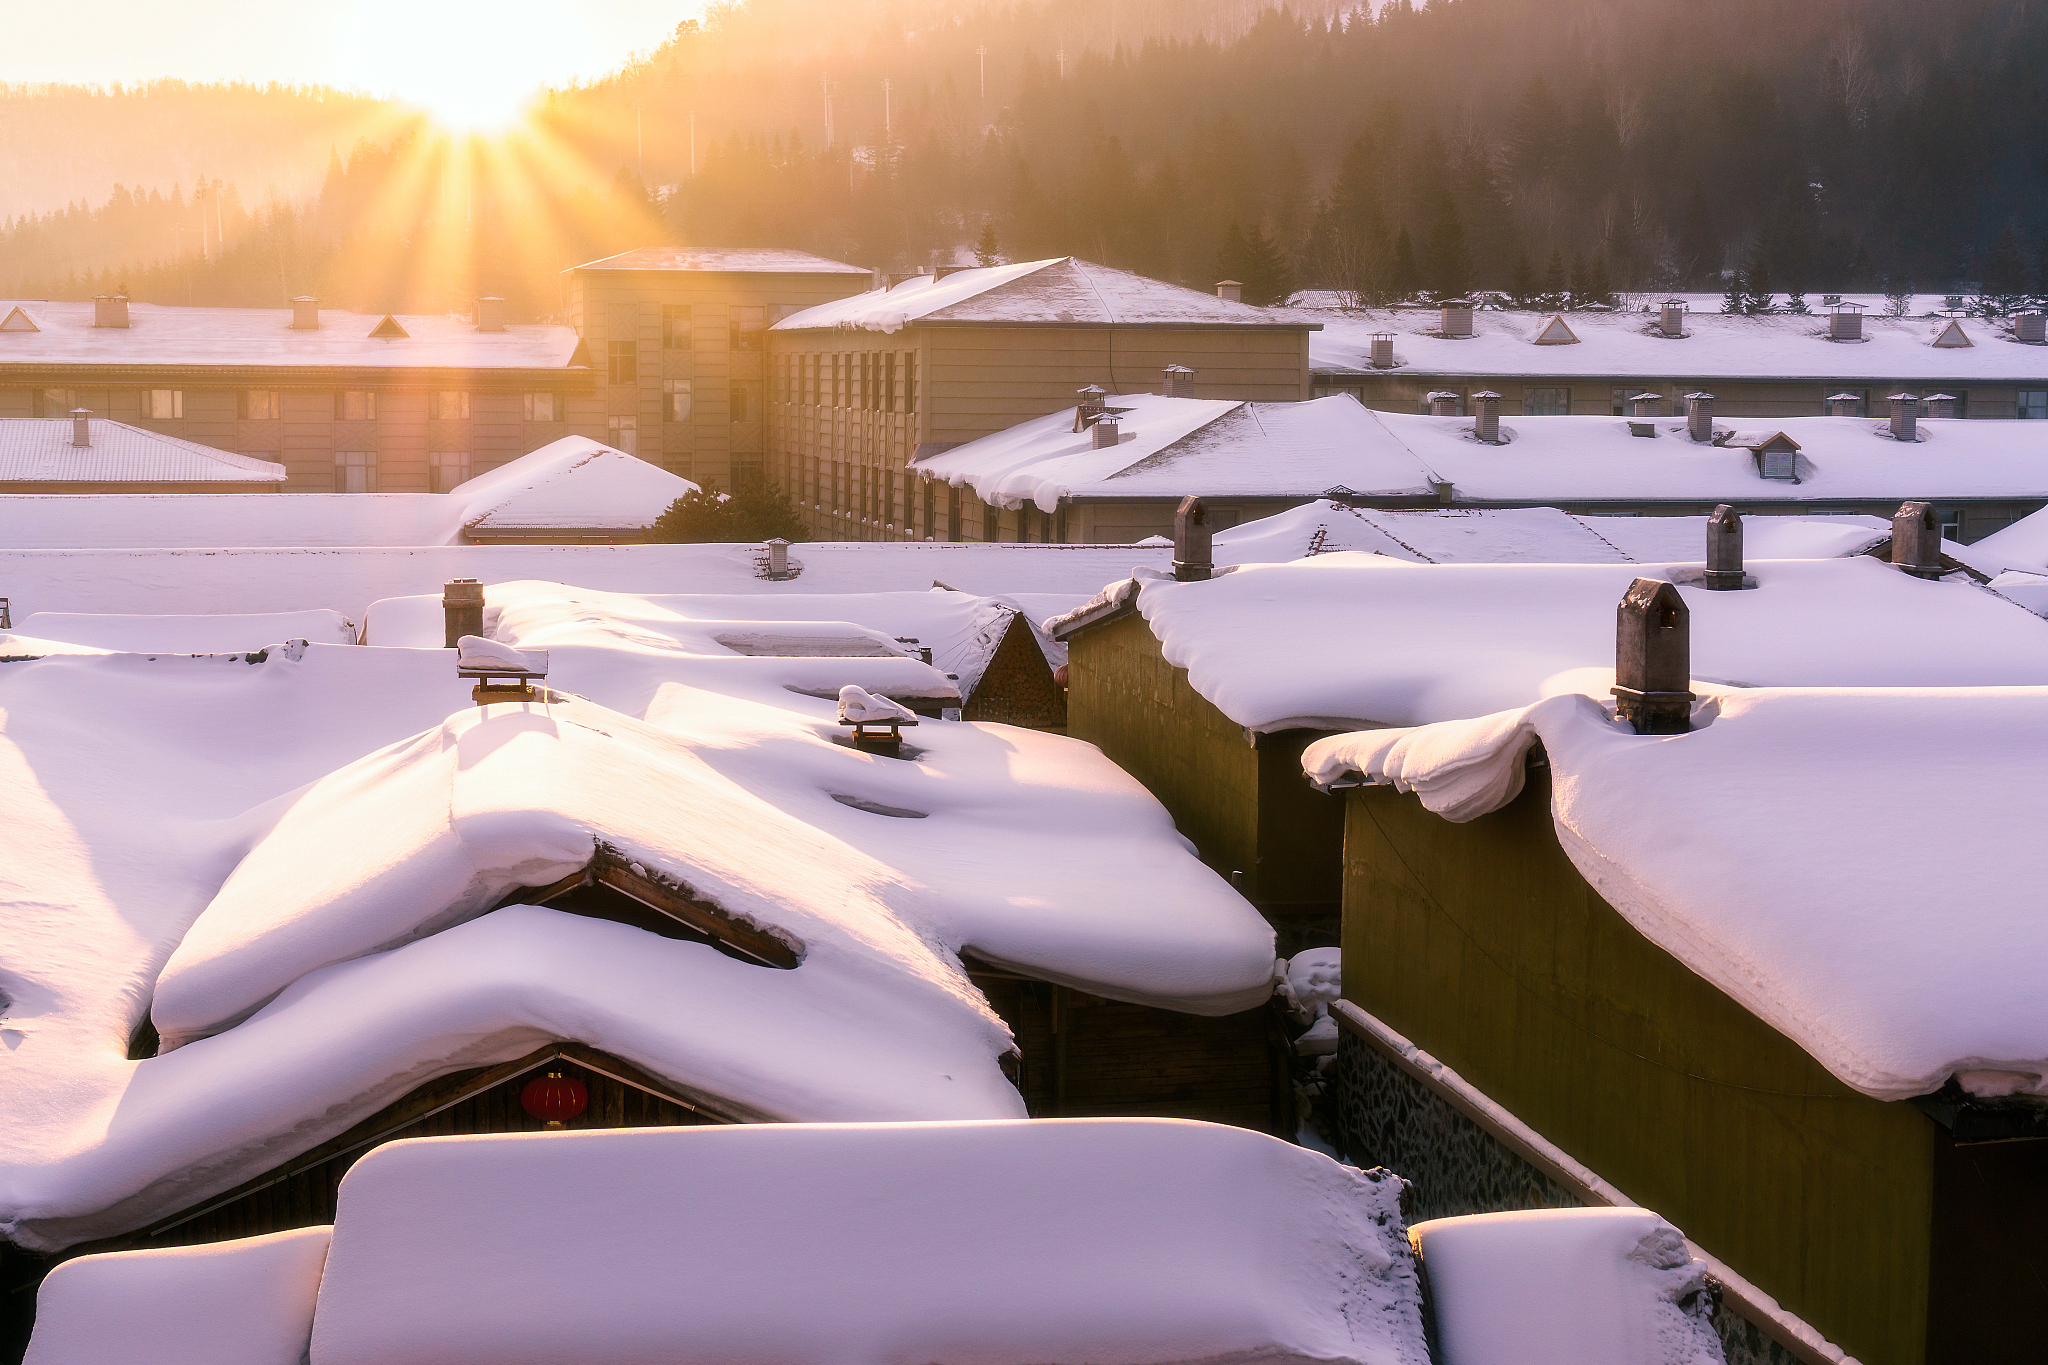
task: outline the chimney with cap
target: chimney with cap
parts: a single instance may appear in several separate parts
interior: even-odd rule
[[[72,421],[72,438],[71,443],[74,448],[87,448],[91,445],[89,428],[90,410],[81,407],[71,410],[70,414]]]
[[[1703,392],[1696,392],[1685,395],[1687,406],[1687,434],[1689,439],[1696,443],[1711,443],[1713,439],[1713,408],[1714,394]]]
[[[1687,733],[1693,695],[1690,691],[1689,611],[1679,591],[1669,582],[1637,577],[1625,593],[1617,609],[1615,687],[1618,717],[1631,725],[1638,735],[1667,735]]]
[[[1426,400],[1430,406],[1430,416],[1457,416],[1461,397],[1455,392],[1438,390],[1427,393]]]
[[[1205,505],[1198,496],[1185,496],[1176,511],[1173,536],[1174,548],[1173,577],[1180,582],[1206,581],[1212,576],[1212,528]]]
[[[94,327],[124,329],[130,326],[128,297],[122,294],[110,295],[98,295],[94,297],[95,311]]]
[[[1893,518],[1891,556],[1894,566],[1913,576],[1931,579],[1940,577],[1945,570],[1942,560],[1940,528],[1930,503],[1909,501],[1902,504]]]
[[[1828,396],[1827,401],[1829,408],[1829,415],[1852,417],[1859,415],[1862,404],[1862,398],[1859,394],[1843,392]]]
[[[1919,398],[1909,393],[1900,393],[1889,396],[1890,412],[1889,433],[1895,441],[1918,442],[1917,423]]]
[[[1474,334],[1474,306],[1469,300],[1447,300],[1440,305],[1440,335],[1449,338],[1468,338]]]
[[[318,330],[320,326],[319,311],[319,299],[309,295],[301,295],[291,299],[293,318],[289,328],[295,330]]]
[[[474,316],[476,329],[480,332],[502,332],[506,330],[504,319],[504,298],[486,295],[475,300]]]
[[[1670,338],[1681,338],[1684,334],[1685,300],[1676,298],[1665,300],[1660,307],[1659,329],[1663,336]]]
[[[1390,369],[1395,367],[1396,363],[1394,352],[1394,334],[1389,332],[1371,334],[1370,366],[1377,369]]]
[[[1181,376],[1190,376],[1199,372],[1195,369],[1179,364],[1171,364],[1163,368],[1163,396],[1174,398],[1177,378]]]
[[[1927,415],[1932,418],[1949,419],[1955,417],[1955,405],[1958,401],[1955,396],[1942,393],[1938,393],[1925,397],[1929,410]]]
[[[765,542],[767,553],[767,577],[772,580],[781,581],[791,577],[789,566],[789,554],[790,542],[782,538],[772,538]]]
[[[1106,412],[1093,423],[1091,430],[1093,434],[1092,448],[1101,449],[1114,447],[1120,440],[1119,414]]]
[[[1829,339],[1839,342],[1863,340],[1862,325],[1863,305],[1851,303],[1836,303],[1830,307]]]
[[[1073,431],[1079,433],[1085,430],[1102,415],[1106,405],[1107,389],[1091,384],[1077,390],[1076,416]]]
[[[484,594],[480,581],[472,578],[460,578],[447,581],[444,586],[444,648],[457,648],[462,636],[481,636],[484,631]]]
[[[2014,340],[2026,344],[2048,344],[2048,315],[2038,312],[2026,312],[2014,316]]]
[[[1242,302],[1242,283],[1234,280],[1224,280],[1216,283],[1215,288],[1216,296],[1225,301],[1235,303]]]
[[[1707,522],[1706,567],[1704,575],[1704,587],[1716,591],[1738,590],[1755,585],[1745,580],[1742,519],[1729,505],[1717,505]]]
[[[1500,433],[1499,408],[1501,395],[1486,389],[1472,394],[1475,410],[1474,435],[1478,441],[1490,444],[1500,444]]]

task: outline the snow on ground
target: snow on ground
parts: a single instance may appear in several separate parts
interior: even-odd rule
[[[1636,1207],[1531,1210],[1431,1220],[1414,1226],[1411,1233],[1428,1270],[1441,1365],[1490,1365],[1511,1360],[1524,1365],[1724,1365],[1724,1349],[1710,1322],[1703,1263],[1692,1260],[1680,1231],[1653,1213]]]
[[[57,1246],[138,1226],[310,1148],[437,1074],[517,1058],[552,1037],[585,1041],[745,1113],[786,1119],[1008,1116],[1021,1104],[996,1065],[1010,1039],[959,968],[960,951],[1101,995],[1216,1014],[1250,1007],[1271,991],[1271,929],[1192,855],[1154,799],[1086,744],[1008,727],[927,722],[912,732],[913,762],[857,753],[833,741],[839,687],[952,686],[915,658],[748,655],[680,629],[667,636],[642,625],[670,614],[645,602],[533,584],[499,595],[498,642],[551,649],[552,704],[474,708],[446,650],[299,645],[264,657],[63,653],[0,668],[0,901],[8,904],[0,1023],[0,1227],[26,1245]],[[787,938],[801,965],[778,971],[624,926],[531,907],[484,912],[509,890],[581,865],[601,839]],[[141,1063],[123,1060],[130,1033],[152,1009],[174,1049]]]
[[[1226,564],[1281,563],[1320,554],[1360,550],[1423,563],[1577,563],[1680,562],[1704,552],[1707,518],[1597,516],[1567,513],[1554,508],[1388,510],[1352,507],[1328,500],[1319,500],[1215,534],[1215,561]],[[1744,520],[1745,551],[1751,558],[1827,558],[1859,553],[1890,536],[1890,524],[1872,516],[1753,516]]]
[[[257,650],[292,638],[327,644],[355,644],[358,630],[350,619],[332,610],[314,609],[306,611],[208,616],[96,614],[40,612],[20,621],[19,633],[37,640],[62,642],[132,653],[222,653]]]
[[[1418,792],[1425,806],[1453,820],[1471,820],[1514,799],[1530,744],[1542,740],[1553,776],[1553,813],[1560,843],[1592,887],[1649,938],[1811,1054],[1846,1084],[1882,1100],[1936,1092],[1952,1074],[1973,1094],[2048,1093],[2048,1008],[2035,965],[2048,955],[2048,925],[2039,913],[2040,888],[2048,878],[2047,807],[2037,757],[2048,743],[2048,687],[1936,688],[1899,680],[1901,687],[1725,690],[1697,704],[1690,734],[1642,738],[1615,720],[1605,699],[1574,692],[1480,719],[1332,737],[1308,748],[1304,768],[1324,785],[1370,780]]]
[[[1757,590],[1720,593],[1686,585],[1699,569],[1681,564],[1410,564],[1379,555],[1340,552],[1288,564],[1247,566],[1207,582],[1181,583],[1149,574],[1106,591],[1134,596],[1169,662],[1187,670],[1191,685],[1230,719],[1254,731],[1413,725],[1483,715],[1528,703],[1556,691],[1606,690],[1615,660],[1615,605],[1636,576],[1676,580],[1690,611],[1694,679],[1726,686],[1991,686],[2048,684],[2048,622],[1971,582],[1919,580],[1872,558],[1749,561]]]

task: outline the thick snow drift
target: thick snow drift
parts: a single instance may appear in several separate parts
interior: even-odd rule
[[[1939,1090],[1952,1074],[1973,1094],[2048,1093],[2048,1005],[2035,966],[2048,955],[2048,923],[2040,914],[2040,888],[2048,882],[2048,796],[2037,758],[2048,743],[2048,688],[1759,689],[1725,691],[1698,704],[1692,733],[1639,738],[1590,695],[1557,695],[1520,710],[1454,723],[1340,735],[1309,746],[1303,766],[1319,783],[1390,782],[1452,820],[1475,819],[1519,794],[1527,749],[1540,737],[1552,768],[1558,839],[1588,883],[1646,936],[1810,1053],[1850,1087],[1892,1101]],[[1959,896],[1956,870],[1970,869]]]
[[[318,609],[295,612],[209,615],[172,615],[160,616],[40,612],[20,622],[20,634],[40,640],[57,641],[131,653],[215,654],[247,651],[293,639],[332,644],[354,644],[357,636],[354,623],[337,611]]]
[[[1412,1232],[1429,1278],[1442,1365],[1723,1365],[1724,1351],[1706,1313],[1704,1264],[1691,1259],[1681,1233],[1654,1213],[1636,1207],[1532,1210],[1441,1219],[1417,1224]]]
[[[1749,561],[1756,591],[1715,592],[1685,585],[1699,570],[1686,565],[1417,565],[1369,554],[1343,553],[1282,565],[1248,566],[1208,582],[1177,583],[1159,574],[1112,586],[1111,593],[1132,594],[1171,663],[1187,669],[1191,685],[1233,721],[1256,731],[1410,725],[1482,715],[1526,704],[1554,691],[1606,690],[1613,666],[1616,604],[1637,575],[1676,581],[1691,613],[1693,677],[1730,686],[1991,686],[2048,684],[2048,623],[1973,583],[1917,580],[1873,559]]]
[[[56,1266],[38,1289],[35,1330],[24,1365],[293,1365],[307,1352],[330,1228],[313,1227],[239,1241],[81,1257]]]
[[[389,1144],[366,1156],[345,1178],[313,1329],[312,1365],[616,1365],[748,1361],[824,1365],[847,1361],[943,1361],[966,1365],[1128,1365],[1230,1361],[1425,1365],[1417,1284],[1399,1215],[1397,1179],[1366,1175],[1316,1154],[1247,1130],[1167,1120],[1057,1120],[1010,1123],[702,1128],[426,1139]]]

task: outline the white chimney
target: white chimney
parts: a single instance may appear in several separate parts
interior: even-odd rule
[[[1684,299],[1666,299],[1662,304],[1660,311],[1659,329],[1666,338],[1679,338],[1683,336],[1686,305]]]
[[[505,332],[504,311],[504,299],[496,296],[486,296],[476,299],[474,315],[476,329],[480,332]]]
[[[1474,310],[1472,303],[1467,300],[1449,300],[1440,305],[1440,334],[1445,337],[1464,338],[1473,336]]]
[[[320,328],[319,311],[319,300],[313,296],[304,295],[294,297],[291,301],[293,316],[290,328],[294,330],[316,330]]]
[[[71,410],[73,429],[71,445],[76,448],[88,448],[90,444],[89,424],[90,410],[81,407]]]
[[[1395,338],[1393,332],[1371,334],[1370,364],[1373,369],[1390,369],[1396,366],[1394,347]]]
[[[1234,280],[1218,281],[1214,288],[1218,298],[1229,302],[1236,303],[1242,302],[1242,283]]]
[[[101,295],[95,296],[95,328],[112,328],[125,329],[130,326],[128,296],[118,294],[113,296]]]

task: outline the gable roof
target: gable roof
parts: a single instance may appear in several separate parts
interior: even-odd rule
[[[1969,337],[1959,319],[1951,319],[1933,340],[1932,345],[1941,348],[1962,348],[1973,347],[1974,343]]]
[[[1219,298],[1211,294],[1071,257],[958,271],[941,278],[921,275],[896,285],[801,311],[774,325],[777,331],[848,328],[892,333],[909,324],[1098,327],[1256,327],[1314,331],[1322,324]]]
[[[708,248],[651,247],[632,250],[575,266],[570,270],[641,271],[684,271],[714,273],[783,273],[871,275],[866,268],[798,251],[772,248]]]
[[[73,446],[70,418],[22,419],[0,419],[0,482],[85,483],[282,483],[286,477],[285,465],[237,454],[101,418],[89,418],[90,446]]]

